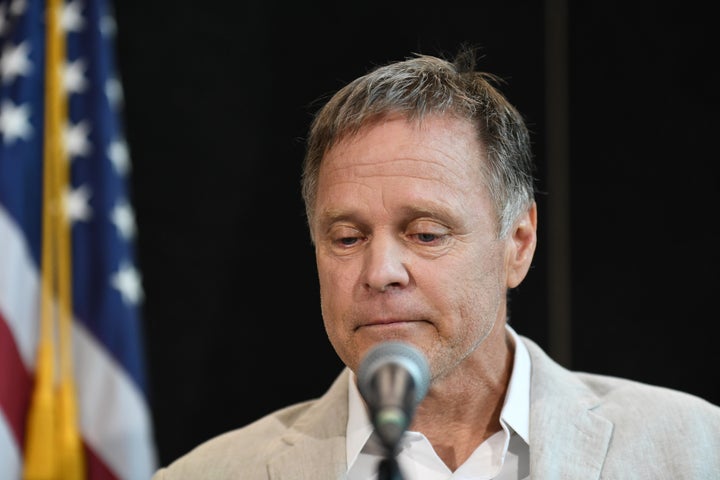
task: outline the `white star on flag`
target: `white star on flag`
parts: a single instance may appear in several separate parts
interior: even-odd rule
[[[88,139],[90,128],[89,122],[86,119],[74,125],[67,125],[64,134],[65,147],[69,157],[78,156],[87,156],[90,152],[92,148]]]
[[[101,32],[103,36],[108,37],[114,37],[116,32],[117,27],[116,22],[114,17],[110,16],[104,16],[101,20],[99,26]]]
[[[75,189],[69,189],[65,195],[65,206],[67,217],[71,224],[77,221],[86,221],[90,219],[92,215],[92,210],[89,204],[91,193],[90,189],[87,185],[83,185]]]
[[[65,65],[65,68],[63,74],[63,83],[67,92],[70,93],[80,93],[84,92],[87,86],[87,81],[85,77],[85,70],[86,68],[85,61],[80,58]]]
[[[141,284],[141,278],[139,272],[130,264],[123,262],[120,267],[111,278],[111,285],[119,291],[125,304],[136,305],[142,300],[144,296]]]
[[[16,106],[11,100],[4,100],[0,108],[0,131],[3,135],[5,144],[12,144],[16,139],[20,138],[27,140],[32,137],[33,130],[29,120],[30,116],[30,105],[24,105]]]
[[[121,199],[114,207],[111,213],[111,219],[123,238],[130,240],[134,238],[136,231],[136,224],[133,209],[127,201]]]
[[[0,60],[0,74],[3,84],[10,84],[19,76],[25,76],[32,70],[32,64],[29,60],[30,45],[26,40],[17,45],[7,44],[3,50]]]
[[[72,0],[64,5],[61,14],[61,24],[66,31],[71,32],[80,32],[84,27],[85,23],[81,12],[82,8],[82,3],[78,0]]]
[[[128,148],[126,142],[122,140],[115,140],[109,144],[107,154],[112,164],[119,175],[124,176],[128,173],[131,167]]]
[[[27,0],[13,0],[10,6],[10,14],[17,16],[24,14],[27,7]]]
[[[115,109],[117,109],[123,105],[124,99],[123,89],[121,84],[119,80],[115,77],[109,77],[105,84],[105,93],[109,100],[111,106]]]

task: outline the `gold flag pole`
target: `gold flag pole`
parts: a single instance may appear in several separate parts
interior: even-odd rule
[[[65,58],[65,38],[60,23],[62,0],[48,0],[46,8],[46,59],[45,110],[43,156],[43,236],[42,241],[40,338],[38,346],[35,387],[29,412],[23,476],[25,480],[83,480],[85,476],[84,452],[78,426],[77,404],[72,362],[72,292],[70,224],[64,199],[69,186],[69,163],[63,140],[63,132],[67,117],[67,97],[63,88],[62,74]],[[56,374],[58,387],[55,391]]]

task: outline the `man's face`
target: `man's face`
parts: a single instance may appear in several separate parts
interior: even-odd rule
[[[311,227],[315,235],[323,320],[330,340],[341,359],[355,371],[368,349],[379,342],[389,340],[406,341],[420,348],[429,359],[433,377],[445,375],[464,360],[488,335],[495,325],[501,327],[505,322],[507,288],[515,286],[525,274],[527,267],[519,276],[514,264],[517,245],[512,233],[505,239],[496,239],[497,225],[496,217],[480,166],[486,155],[470,123],[453,118],[430,117],[419,126],[397,116],[365,129],[335,146],[327,153],[320,171],[315,220]],[[534,249],[534,217],[531,237]]]

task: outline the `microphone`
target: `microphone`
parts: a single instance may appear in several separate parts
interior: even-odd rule
[[[429,388],[430,372],[426,358],[418,349],[406,343],[394,341],[387,341],[374,346],[365,356],[358,369],[358,388],[370,410],[371,420],[376,432],[389,453],[394,453],[403,434],[411,422],[415,409],[425,396]]]

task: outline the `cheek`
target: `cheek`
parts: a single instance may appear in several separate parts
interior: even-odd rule
[[[353,306],[353,288],[355,281],[349,272],[350,268],[332,261],[323,263],[322,260],[318,260],[318,266],[320,290],[320,296],[321,316],[328,339],[339,357],[347,365],[352,366],[357,364],[356,347],[353,342],[352,331],[349,327],[349,320],[352,316]]]
[[[336,318],[342,315],[342,310],[348,307],[352,300],[352,294],[357,278],[351,265],[333,260],[322,259],[325,257],[318,257],[317,265],[320,290],[321,309],[326,322],[328,324],[332,323]]]
[[[504,269],[504,259],[502,251],[493,244],[475,245],[459,250],[444,257],[442,266],[429,265],[426,274],[442,277],[444,282],[453,284],[456,288],[460,288],[477,291],[478,288],[486,288],[491,284],[497,283],[502,277],[502,273]]]
[[[316,263],[321,290],[336,293],[350,289],[353,284],[357,281],[357,275],[352,262],[339,260],[325,256],[318,256]]]
[[[436,301],[444,305],[447,311],[456,313],[459,317],[455,320],[467,327],[478,322],[485,323],[493,320],[505,296],[505,284],[502,257],[495,252],[485,250],[474,252],[471,256],[466,255],[449,265],[439,268],[430,269],[428,278],[433,287],[426,291],[428,295],[433,295]]]

